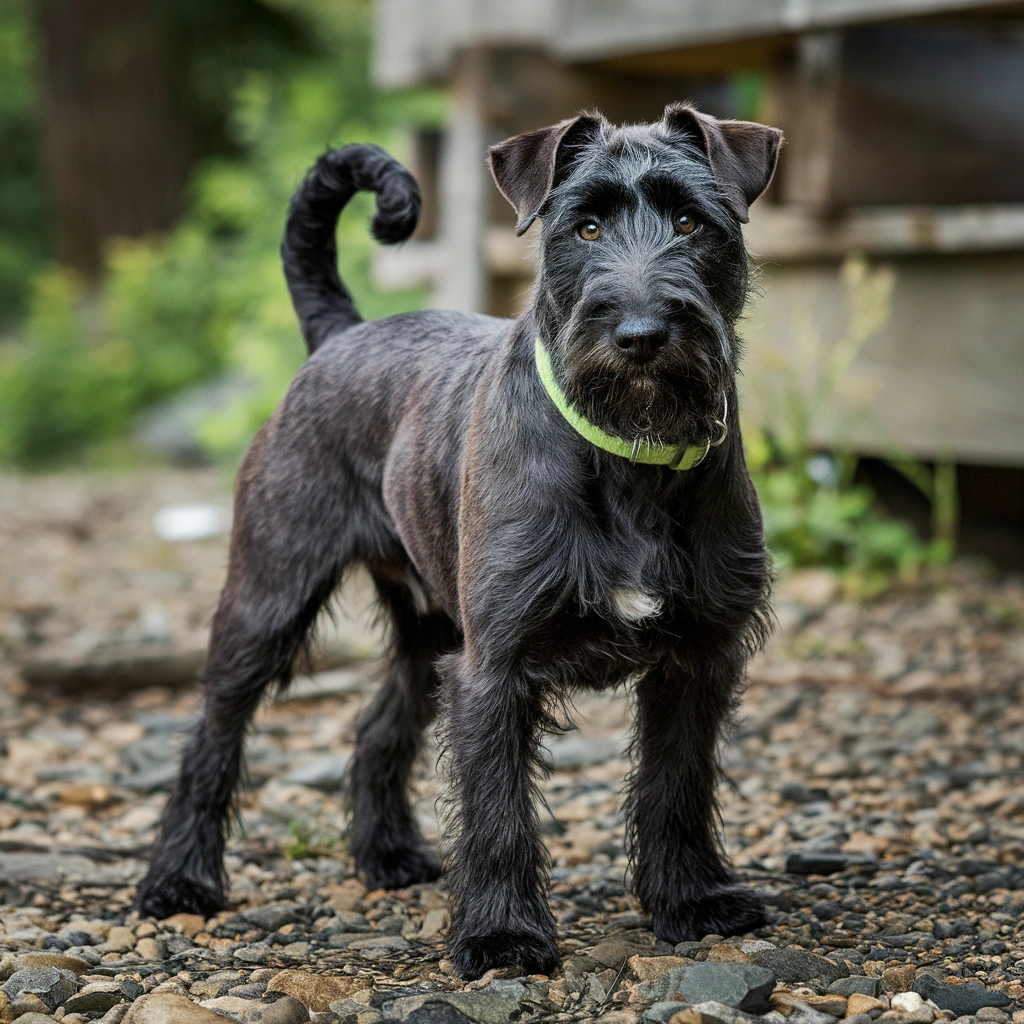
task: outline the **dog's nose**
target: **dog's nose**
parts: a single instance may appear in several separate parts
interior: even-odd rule
[[[667,342],[669,334],[667,326],[661,321],[648,317],[629,317],[621,322],[613,333],[613,340],[618,348],[639,359],[649,358]]]

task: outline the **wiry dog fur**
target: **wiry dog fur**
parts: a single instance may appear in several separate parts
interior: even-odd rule
[[[283,250],[286,275],[311,355],[273,416],[254,439],[238,476],[229,572],[214,622],[205,675],[205,716],[187,748],[138,904],[146,913],[214,912],[225,904],[222,857],[247,725],[269,683],[287,684],[297,651],[349,565],[366,565],[392,622],[387,679],[360,722],[352,770],[351,853],[370,887],[398,887],[438,878],[441,866],[419,833],[406,790],[423,731],[441,706],[454,813],[446,828],[448,885],[452,896],[451,957],[465,978],[505,964],[547,973],[557,964],[556,929],[545,894],[549,866],[536,814],[542,736],[573,691],[634,681],[637,715],[627,802],[633,887],[660,937],[672,941],[748,931],[764,922],[760,900],[736,882],[719,843],[716,815],[717,745],[736,699],[747,659],[766,635],[769,571],[758,504],[744,463],[735,395],[738,344],[734,328],[748,290],[748,264],[739,226],[772,177],[780,133],[748,122],[723,122],[675,104],[656,125],[616,127],[591,114],[512,139],[491,150],[492,171],[525,230],[539,216],[543,225],[540,271],[531,307],[515,322],[455,312],[422,312],[362,323],[336,271],[333,227],[344,205],[359,188],[377,192],[376,238],[389,243],[409,237],[420,201],[412,176],[376,146],[349,146],[322,156],[293,200]],[[728,400],[728,437],[690,472],[636,463],[602,450],[577,435],[546,395],[533,360],[535,335],[544,340],[563,391],[590,420],[618,437],[669,442],[715,437]]]

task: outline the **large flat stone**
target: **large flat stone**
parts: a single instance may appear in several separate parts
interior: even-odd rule
[[[16,969],[32,967],[49,966],[64,970],[68,970],[79,976],[90,970],[90,964],[80,958],[59,953],[39,951],[23,953],[18,956],[16,962]]]
[[[839,979],[829,984],[828,993],[847,997],[856,994],[877,998],[883,989],[879,978],[864,976],[852,976]]]
[[[760,965],[727,961],[698,963],[680,970],[682,977],[675,991],[692,1004],[711,1002],[721,1003],[750,1013],[759,1013],[768,1010],[768,998],[774,987],[777,978],[772,971]]]
[[[1011,1003],[1011,999],[1004,992],[988,989],[977,983],[953,984],[939,982],[935,979],[926,975],[915,979],[912,990],[926,999],[930,1000],[942,1009],[953,1011],[958,1017],[972,1015],[985,1006],[1006,1007]]]
[[[15,971],[3,986],[3,991],[12,1003],[25,995],[35,995],[52,1011],[64,1004],[79,988],[78,978],[73,972],[50,966],[26,967]]]
[[[123,1020],[123,1024],[225,1024],[225,1017],[194,1003],[184,996],[172,993],[152,993],[142,997],[136,1002]]]
[[[755,963],[772,971],[780,981],[791,983],[820,979],[827,985],[849,975],[849,968],[831,959],[804,950],[786,949],[758,950],[749,954]]]
[[[300,1002],[288,995],[270,1003],[234,996],[222,996],[205,1002],[201,1005],[241,1024],[309,1024],[309,1010]]]
[[[273,932],[288,924],[297,922],[300,918],[295,903],[273,903],[243,911],[240,915],[253,925],[268,932]]]
[[[100,1012],[104,1013],[119,1003],[125,1001],[119,982],[112,980],[105,980],[91,983],[82,988],[80,992],[71,996],[64,1004],[65,1013],[93,1013]]]
[[[323,1012],[328,1010],[331,1003],[348,997],[355,993],[368,987],[368,981],[356,977],[328,975],[293,969],[289,969],[281,972],[271,979],[267,992],[280,992],[292,997],[314,1012]]]
[[[659,1003],[680,996],[689,1004],[709,1002],[720,1003],[747,1012],[760,1013],[768,1010],[768,1000],[777,979],[771,970],[757,965],[729,961],[697,963],[670,969],[656,980],[639,985],[639,995],[645,1003]]]
[[[497,979],[482,989],[472,991],[432,993],[428,995],[400,997],[385,1004],[388,1018],[406,1021],[410,1024],[462,1024],[467,1021],[483,1024],[506,1024],[518,1010],[527,990],[520,981]]]
[[[605,968],[619,969],[626,960],[635,955],[647,957],[660,953],[671,954],[674,949],[667,944],[659,942],[651,931],[644,929],[635,929],[609,936],[596,945],[586,956]]]
[[[337,792],[344,788],[348,758],[329,754],[325,754],[307,761],[293,769],[284,776],[284,781],[291,784],[302,785],[330,793]]]
[[[112,863],[98,863],[81,855],[57,852],[33,853],[0,853],[0,876],[7,882],[32,882],[49,884],[108,885],[127,885],[138,881],[144,874],[146,866],[143,861],[131,859],[122,860]]]

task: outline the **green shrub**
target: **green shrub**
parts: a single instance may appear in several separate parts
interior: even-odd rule
[[[36,276],[23,340],[0,347],[0,403],[6,411],[0,430],[0,459],[37,466],[76,454],[87,444],[126,432],[137,409],[211,374],[224,364],[228,343],[225,313],[209,283],[217,268],[215,254],[196,230],[188,226],[166,239],[112,245],[106,286],[93,295],[72,271],[55,267]]]

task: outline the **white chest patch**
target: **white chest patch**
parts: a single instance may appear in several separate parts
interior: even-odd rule
[[[634,588],[614,588],[610,594],[611,604],[616,614],[622,619],[628,622],[639,622],[653,617],[659,614],[663,607],[663,600],[659,597]]]

